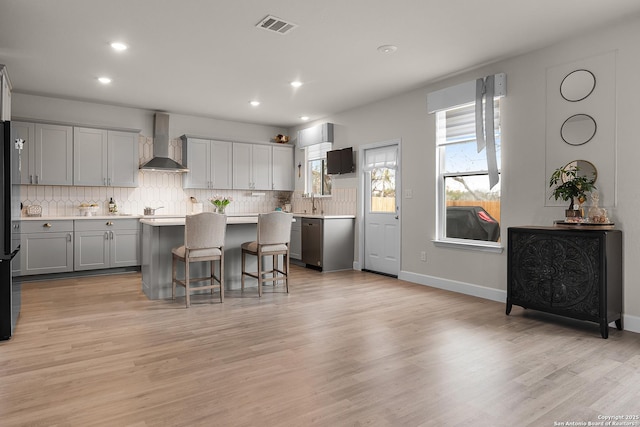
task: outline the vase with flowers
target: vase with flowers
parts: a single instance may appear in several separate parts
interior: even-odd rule
[[[215,206],[217,212],[223,214],[224,214],[227,206],[231,203],[232,199],[230,196],[224,196],[216,195],[209,199],[211,203]]]
[[[565,166],[554,171],[549,181],[549,187],[555,186],[549,198],[554,197],[556,200],[561,199],[565,201],[569,201],[569,206],[565,213],[566,219],[579,220],[584,216],[583,204],[587,199],[587,194],[596,189],[595,184],[595,173],[592,178],[579,174],[579,167],[569,167]],[[576,206],[575,202],[579,203]]]

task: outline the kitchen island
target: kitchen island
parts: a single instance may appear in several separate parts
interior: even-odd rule
[[[140,220],[142,227],[142,290],[149,299],[163,299],[171,297],[172,266],[172,248],[179,246],[184,244],[184,217],[168,218],[145,218]],[[241,283],[241,243],[256,240],[258,215],[228,216],[224,250],[225,289],[240,289]],[[195,277],[209,274],[209,263],[191,263],[191,275]],[[247,270],[256,272],[257,266],[257,261],[255,257],[247,257]],[[184,263],[178,263],[177,270],[178,277],[184,277]],[[249,279],[246,284],[250,287],[257,286],[257,281]],[[176,291],[178,296],[184,296],[184,288],[178,287]],[[266,268],[270,266],[271,257],[265,257]]]

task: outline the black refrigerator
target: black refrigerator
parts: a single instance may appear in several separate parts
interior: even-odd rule
[[[20,154],[22,146],[22,141],[12,141],[11,134],[11,126],[9,121],[0,121],[0,140],[2,144],[0,152],[0,252],[0,340],[7,340],[13,335],[20,311],[21,305],[21,286],[17,272],[15,278],[12,272],[20,271],[18,253],[20,249],[19,223],[21,214],[19,188],[19,172]]]

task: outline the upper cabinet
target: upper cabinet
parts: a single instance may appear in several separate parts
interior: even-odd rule
[[[318,125],[303,129],[298,132],[298,139],[297,144],[299,148],[326,142],[333,142],[334,138],[333,131],[333,123],[324,123]]]
[[[133,132],[114,131],[101,129],[75,127],[74,132],[74,184],[86,186],[108,186],[131,187],[137,186],[138,174],[138,134]]]
[[[238,143],[233,143],[233,189],[239,189],[262,190],[272,190],[272,146],[264,144]]]
[[[23,148],[18,158],[19,166],[16,170],[16,181],[24,184],[57,185],[108,186],[136,187],[138,178],[138,132],[119,131],[50,124],[13,121],[11,125],[12,142],[18,139],[24,140]]]
[[[36,167],[31,162],[31,151],[35,152],[35,124],[25,122],[11,121],[11,142],[15,141],[19,139],[23,140],[23,147],[17,159],[18,164],[14,171],[13,182],[18,182],[22,184],[33,184],[33,174],[31,171]]]
[[[109,130],[107,133],[108,146],[107,151],[107,177],[109,186],[128,187],[137,187],[138,182],[139,168],[139,132],[134,132]]]
[[[183,151],[183,164],[189,168],[189,172],[185,173],[183,177],[183,184],[184,188],[216,189],[231,189],[233,185],[232,180],[232,161],[233,151],[231,142],[195,138],[184,136],[182,138],[183,143],[182,147]]]
[[[272,148],[272,189],[282,191],[294,191],[294,161],[293,146],[281,145],[274,145]]]
[[[35,150],[29,150],[29,170],[30,180],[32,184],[50,185],[73,185],[73,128],[69,126],[35,123]]]

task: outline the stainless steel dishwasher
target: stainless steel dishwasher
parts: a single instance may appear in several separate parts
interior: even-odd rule
[[[302,262],[311,266],[322,268],[323,232],[323,223],[322,219],[312,218],[306,218],[302,217]]]

